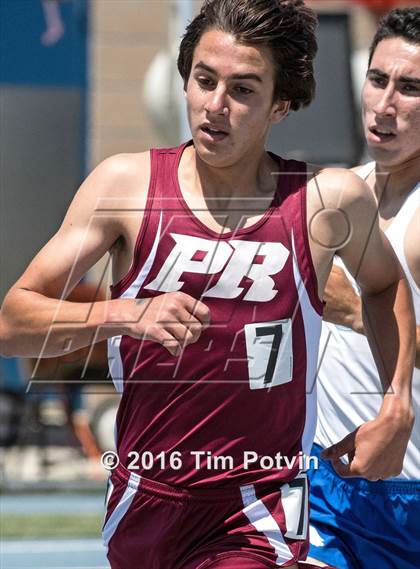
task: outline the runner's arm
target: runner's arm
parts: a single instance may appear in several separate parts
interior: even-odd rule
[[[326,208],[333,212],[330,221],[327,215],[323,230],[325,243],[338,227],[348,226],[347,234],[336,251],[358,283],[361,290],[363,321],[369,343],[377,365],[384,393],[384,401],[378,418],[365,424],[326,452],[326,457],[331,458],[338,472],[345,476],[363,476],[371,480],[398,475],[401,470],[406,447],[413,423],[413,414],[411,400],[411,385],[415,351],[415,322],[410,289],[390,244],[379,228],[374,200],[366,185],[355,174],[347,173],[340,189],[327,176],[320,183]],[[338,458],[347,453],[350,457],[350,465],[343,465]]]
[[[131,177],[133,166],[124,154],[106,160],[95,169],[80,187],[59,230],[37,255],[6,296],[0,314],[0,334],[1,352],[6,356],[47,357],[60,355],[91,344],[119,332],[122,326],[112,326],[112,320],[121,321],[121,301],[85,303],[70,302],[63,300],[91,267],[110,249],[120,236],[118,219],[100,213],[102,199],[111,196],[118,186],[124,186]],[[107,328],[97,332],[102,324],[108,324]]]
[[[136,229],[141,220],[141,213],[145,206],[150,174],[149,152],[142,155],[120,155],[107,160],[96,169],[82,185],[70,207],[59,231],[36,257],[7,295],[0,313],[0,336],[1,354],[40,358],[59,356],[116,335],[125,335],[158,342],[175,357],[186,346],[197,341],[210,319],[209,310],[203,303],[180,291],[163,294],[149,299],[128,298],[89,303],[71,302],[64,300],[86,272],[109,250],[124,233],[127,222],[124,201],[128,196],[131,210],[136,203]]]
[[[324,300],[326,303],[323,315],[323,319],[328,322],[345,326],[350,328],[356,332],[361,334],[365,334],[362,315],[362,303],[361,299],[354,290],[350,282],[341,268],[333,265],[324,293]],[[420,368],[420,326],[416,325],[416,348],[415,367]]]
[[[348,327],[358,333],[364,334],[365,332],[363,325],[361,299],[354,290],[350,282],[347,278],[342,268],[333,265],[324,293],[324,297],[325,305],[323,315],[323,319],[328,322]]]

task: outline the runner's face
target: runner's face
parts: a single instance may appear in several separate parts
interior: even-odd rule
[[[420,45],[409,43],[401,38],[392,38],[381,41],[378,45],[374,53],[362,93],[362,98],[364,130],[370,154],[375,161],[385,166],[398,166],[420,155]]]
[[[187,109],[190,126],[196,149],[202,159],[210,165],[220,167],[231,166],[247,156],[256,156],[258,152],[263,150],[269,128],[273,123],[278,122],[287,114],[288,103],[284,102],[273,104],[274,80],[274,69],[269,48],[238,44],[232,35],[213,29],[203,34],[194,54],[191,72],[186,88]]]

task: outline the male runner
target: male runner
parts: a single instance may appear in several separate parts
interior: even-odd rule
[[[264,150],[269,128],[311,101],[314,93],[313,60],[316,52],[315,15],[301,0],[208,0],[188,28],[181,44],[178,66],[184,81],[192,140],[177,148],[113,157],[101,164],[81,186],[57,235],[46,245],[6,297],[0,322],[5,353],[56,355],[108,337],[111,373],[122,397],[117,419],[118,466],[111,474],[103,534],[112,568],[255,569],[298,566],[307,556],[307,486],[300,454],[311,450],[316,407],[313,390],[322,312],[322,295],[335,252],[339,254],[359,281],[371,325],[371,337],[383,330],[384,384],[395,392],[387,396],[377,419],[359,430],[357,471],[370,479],[399,473],[412,423],[410,387],[414,354],[414,320],[409,288],[390,246],[377,226],[375,201],[358,175],[342,170],[324,170],[309,174],[304,163],[284,160]],[[111,301],[85,305],[59,300],[106,251],[112,252],[114,282]],[[382,458],[389,451],[394,459]]]
[[[420,8],[393,10],[381,21],[371,47],[369,67],[362,97],[364,128],[369,151],[374,161],[355,170],[367,181],[378,204],[379,220],[403,267],[413,295],[417,326],[416,365],[413,376],[413,403],[417,422],[409,442],[402,472],[395,480],[376,482],[341,479],[339,475],[352,473],[352,466],[336,460],[349,452],[351,460],[353,448],[350,441],[339,442],[347,432],[376,417],[382,401],[382,390],[373,358],[369,349],[361,316],[361,300],[353,279],[337,265],[333,269],[326,291],[327,303],[325,313],[320,353],[321,362],[318,377],[318,406],[319,420],[316,437],[316,453],[329,446],[326,456],[332,463],[321,460],[321,467],[312,475],[311,556],[346,569],[365,569],[373,567],[407,569],[418,568],[420,503],[420,331],[420,13]]]

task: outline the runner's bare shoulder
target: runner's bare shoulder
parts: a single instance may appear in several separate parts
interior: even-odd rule
[[[113,155],[105,159],[93,170],[88,179],[93,176],[99,182],[98,187],[98,191],[109,197],[122,197],[129,196],[133,194],[139,196],[142,192],[147,193],[150,176],[150,152],[142,152],[140,153],[124,153]]]
[[[142,211],[145,206],[150,176],[150,152],[128,153],[112,155],[98,164],[88,176],[79,189],[65,217],[64,226],[73,225],[86,225],[87,221],[91,223],[92,214],[98,222],[106,225],[110,231],[114,229],[117,235],[124,224],[124,216],[126,212],[135,210]]]

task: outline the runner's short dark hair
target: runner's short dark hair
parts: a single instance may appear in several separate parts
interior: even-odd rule
[[[412,7],[410,8],[405,8],[393,9],[384,16],[380,22],[370,47],[369,58],[369,67],[377,46],[383,40],[397,37],[401,38],[410,43],[420,44],[420,7]]]
[[[200,12],[188,26],[181,42],[178,60],[178,70],[186,84],[190,76],[194,52],[203,34],[211,29],[217,29],[233,35],[238,42],[248,45],[265,46],[270,49],[276,72],[273,100],[291,100],[291,110],[297,110],[310,104],[315,94],[315,83],[313,63],[317,50],[316,32],[317,20],[315,12],[306,5],[303,0],[205,0]]]

